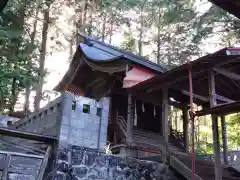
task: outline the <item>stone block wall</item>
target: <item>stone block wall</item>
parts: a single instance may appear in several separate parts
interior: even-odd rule
[[[64,179],[75,180],[135,180],[150,180],[177,179],[169,169],[167,165],[155,162],[140,160],[128,157],[118,157],[97,152],[98,151],[83,148],[75,146],[70,146],[67,148],[65,148],[59,151],[58,162],[57,167],[57,171],[53,177],[54,180],[60,180]]]
[[[109,113],[109,98],[103,98],[98,102],[92,99],[86,98],[87,97],[76,96],[69,93],[64,93],[63,98],[62,120],[60,125],[59,144],[60,147],[66,147],[69,145],[76,145],[82,147],[90,148],[95,149],[104,150],[107,138],[108,115]]]
[[[42,134],[52,136],[57,136],[58,134],[59,129],[59,125],[58,125],[61,120],[61,112],[62,110],[60,105],[62,98],[63,97],[59,97],[54,100],[41,109],[39,112],[35,112],[16,122],[10,126],[8,127],[13,128],[14,128],[18,130],[40,134]]]

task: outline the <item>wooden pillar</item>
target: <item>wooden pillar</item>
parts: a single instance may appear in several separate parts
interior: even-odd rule
[[[168,136],[169,132],[168,134],[169,129],[168,122],[168,88],[163,88],[162,91],[162,127],[161,125],[162,129],[162,134],[164,138],[164,147],[162,151],[163,153],[163,162],[167,162],[168,152],[168,141],[169,137]]]
[[[222,179],[221,164],[220,149],[219,136],[218,121],[218,117],[215,115],[213,114],[211,115],[212,119],[212,123],[213,139],[213,143],[215,155],[215,180],[220,180]],[[217,104],[216,98],[215,85],[215,81],[213,73],[213,71],[212,70],[209,74],[209,93],[210,107],[215,107]]]
[[[5,163],[4,166],[5,164],[4,168],[3,177],[2,175],[2,180],[7,180],[8,178],[8,172],[10,164],[11,159],[11,155],[9,154],[6,155]]]
[[[111,125],[113,132],[114,130],[113,135],[113,144],[116,145],[117,143],[117,133],[116,135],[117,129],[117,125],[118,127],[117,122],[117,108],[115,102],[114,104],[113,96],[111,99],[111,109],[110,107],[111,112],[111,116],[110,116],[112,124]]]
[[[188,112],[188,108],[186,104],[182,110],[183,118],[183,125],[184,141],[184,149],[186,153],[189,153],[189,127],[188,129],[189,123]]]
[[[225,116],[221,116],[221,120],[222,134],[223,150],[223,154],[224,164],[228,165],[228,151],[227,136],[227,132],[226,125]]]
[[[132,96],[130,92],[128,95],[128,101],[127,116],[127,142],[129,145],[132,141],[132,126],[133,118],[132,120],[133,114],[133,105]]]

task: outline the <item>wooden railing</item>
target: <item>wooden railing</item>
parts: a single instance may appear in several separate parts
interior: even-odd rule
[[[134,129],[133,127],[132,132],[132,134],[131,145],[136,146],[148,146],[154,148],[161,148],[159,147],[163,144],[161,143],[163,139],[161,135],[158,133],[154,133],[149,131],[145,131],[138,129]],[[117,116],[117,124],[120,129],[123,133],[125,137],[124,137],[126,141],[127,135],[127,124],[123,117],[119,116]]]
[[[169,160],[170,162],[169,161],[170,166],[171,166],[176,170],[187,179],[190,180],[192,179],[192,172],[190,168],[188,167],[175,157],[174,156],[170,156]],[[198,180],[203,180],[202,178],[195,173],[195,179]]]
[[[11,175],[15,177],[14,178],[19,179],[24,178],[29,179],[33,176],[36,180],[41,168],[41,164],[44,158],[44,156],[41,156],[26,154],[14,152],[0,151],[0,156],[2,161],[1,163],[2,167],[0,167],[0,169],[4,172],[0,174],[0,179],[4,180],[11,179],[9,180],[13,179],[13,177],[11,177]]]
[[[2,136],[1,143],[4,138],[17,139],[22,139],[22,142],[31,141],[38,142],[36,143],[42,144],[43,149],[38,149],[44,152],[40,152],[32,154],[30,149],[34,149],[37,147],[32,146],[19,152],[19,148],[17,147],[14,148],[14,143],[13,147],[8,145],[5,151],[0,150],[0,161],[1,159],[0,168],[0,179],[3,180],[27,179],[44,180],[44,173],[51,172],[52,168],[50,166],[47,170],[48,163],[52,163],[49,159],[53,151],[52,150],[53,145],[58,141],[55,137],[45,136],[37,134],[29,133],[11,129],[5,128],[0,128],[0,135]]]
[[[123,133],[126,139],[127,135],[127,124],[122,116],[117,116],[116,121],[117,119],[117,124]]]
[[[230,165],[240,165],[240,151],[229,151],[228,154],[228,161]],[[197,157],[198,159],[211,160],[213,161],[215,159],[215,155],[211,154],[207,154],[209,155],[197,155]],[[223,153],[220,154],[222,163],[224,163],[223,158]]]

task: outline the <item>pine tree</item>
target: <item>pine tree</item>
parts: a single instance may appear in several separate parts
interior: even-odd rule
[[[45,67],[46,49],[48,33],[49,24],[50,20],[49,13],[49,8],[48,6],[46,10],[45,8],[43,15],[44,14],[43,22],[42,35],[42,39],[40,51],[39,64],[39,68],[38,73],[39,77],[39,81],[37,85],[36,92],[36,94],[34,102],[34,110],[37,111],[40,109],[40,103],[42,98],[42,94],[45,72]]]

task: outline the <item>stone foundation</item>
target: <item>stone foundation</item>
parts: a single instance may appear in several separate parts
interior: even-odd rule
[[[95,150],[87,149],[75,146],[68,146],[70,147],[60,150],[59,151],[57,167],[57,171],[53,179],[56,180],[63,180],[65,176],[65,178],[71,180],[119,180],[150,180],[175,179],[169,169],[167,165],[155,162],[140,160],[128,157],[124,158],[100,153]]]

